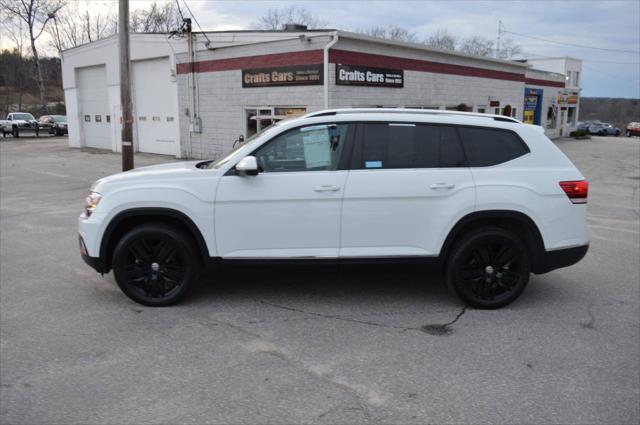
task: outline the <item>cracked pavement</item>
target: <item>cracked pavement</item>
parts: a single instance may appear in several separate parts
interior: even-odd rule
[[[640,419],[640,204],[640,139],[594,137],[591,141],[562,140],[558,143],[592,183],[588,211],[593,243],[587,257],[577,266],[534,277],[520,299],[503,310],[483,311],[465,307],[449,293],[441,276],[415,267],[352,267],[339,269],[235,268],[208,273],[186,302],[176,307],[152,309],[135,304],[119,292],[111,274],[102,277],[83,264],[77,249],[76,222],[88,186],[98,177],[118,171],[121,159],[115,154],[67,149],[65,139],[0,140],[0,424],[43,424],[308,423],[638,423]],[[168,161],[164,156],[135,155],[138,166]]]

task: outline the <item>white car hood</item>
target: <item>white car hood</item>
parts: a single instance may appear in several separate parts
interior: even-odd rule
[[[106,186],[114,184],[123,184],[133,181],[156,181],[177,180],[185,178],[190,178],[205,174],[210,175],[220,173],[216,170],[196,168],[197,165],[206,161],[198,160],[200,161],[188,161],[171,163],[140,167],[129,171],[115,174],[97,180],[92,186],[91,190],[99,192]]]

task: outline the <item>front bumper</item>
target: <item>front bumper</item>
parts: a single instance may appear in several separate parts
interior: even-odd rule
[[[543,274],[559,268],[567,267],[575,264],[584,258],[589,248],[589,244],[584,245],[560,249],[550,251],[546,251],[545,253],[536,266],[533,272],[537,274]]]
[[[105,266],[103,259],[99,257],[93,257],[89,256],[85,243],[81,235],[78,236],[79,240],[80,254],[83,261],[99,273],[103,274],[108,272],[108,270]]]

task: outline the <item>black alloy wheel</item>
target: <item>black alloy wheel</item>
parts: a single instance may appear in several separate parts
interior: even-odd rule
[[[135,228],[128,233],[119,241],[114,252],[113,261],[113,268],[116,281],[123,292],[131,299],[141,304],[149,306],[166,306],[176,303],[181,300],[196,282],[199,274],[199,265],[197,253],[190,238],[182,232],[164,224],[147,224]]]
[[[464,301],[474,307],[484,309],[493,309],[502,307],[514,301],[524,290],[528,282],[531,270],[531,265],[527,249],[517,236],[503,229],[495,227],[487,227],[469,234],[463,238],[456,246],[448,264],[447,273],[448,284],[451,290]]]

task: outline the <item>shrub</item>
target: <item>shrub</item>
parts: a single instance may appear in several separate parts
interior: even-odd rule
[[[578,139],[588,139],[591,137],[590,136],[587,130],[583,129],[578,129],[573,131],[572,131],[569,136]]]

